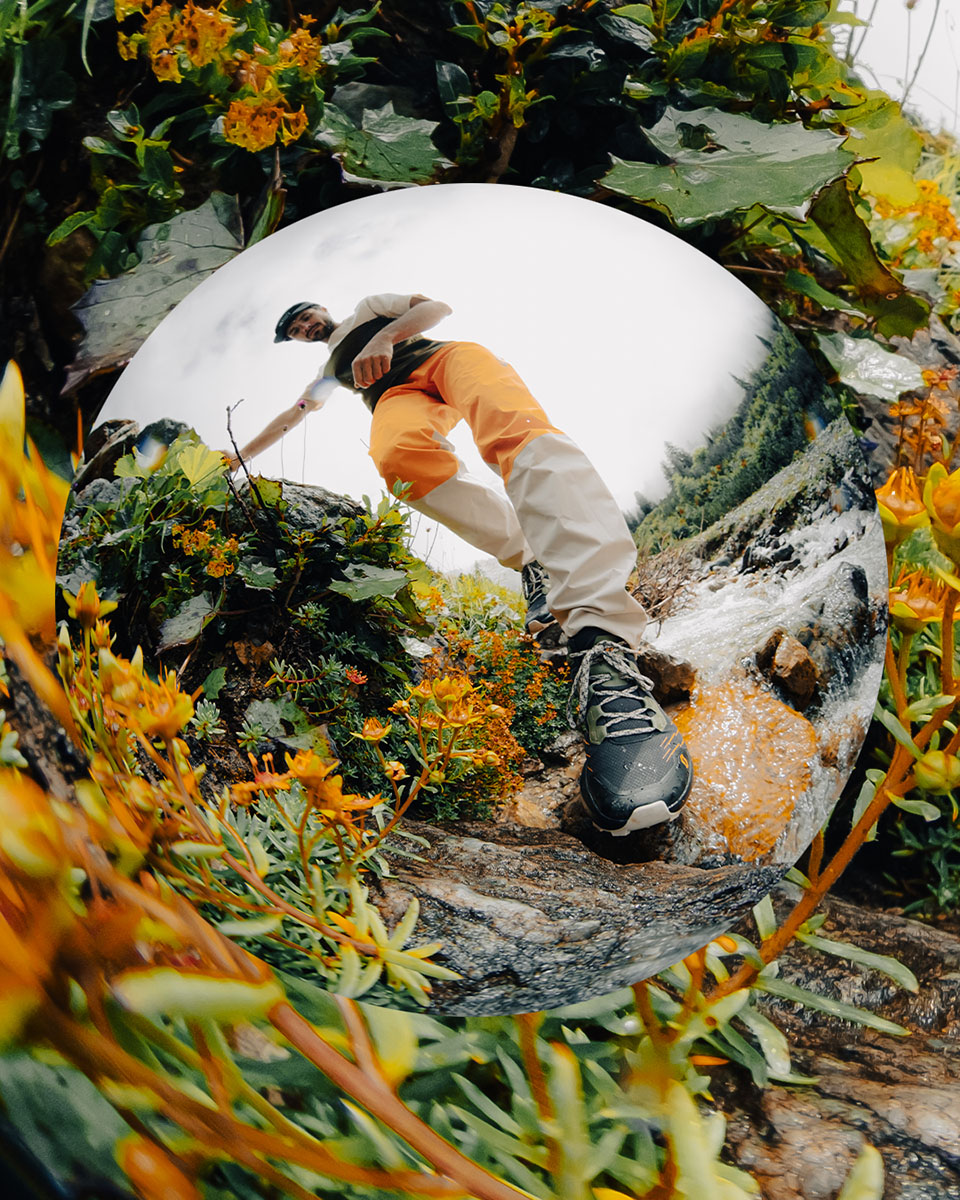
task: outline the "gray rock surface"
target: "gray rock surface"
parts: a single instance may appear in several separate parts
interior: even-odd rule
[[[889,1037],[786,1002],[767,999],[762,1007],[789,1037],[796,1072],[817,1077],[811,1086],[771,1086],[748,1103],[731,1074],[718,1081],[717,1097],[728,1115],[728,1144],[738,1165],[751,1172],[761,1185],[764,1200],[833,1200],[865,1140],[883,1155],[886,1177],[884,1200],[960,1200],[960,938],[892,912],[878,912],[828,897],[824,907],[829,919],[820,933],[875,952],[895,956],[915,973],[921,986],[916,996],[900,988],[885,976],[795,944],[781,957],[781,978],[865,1008],[907,1027],[909,1038]]]
[[[434,985],[432,997],[435,1008],[451,1016],[538,1010],[614,989],[658,971],[715,937],[760,899],[780,876],[779,869],[732,866],[710,871],[658,862],[616,865],[586,851],[581,841],[562,832],[465,823],[443,827],[410,822],[408,828],[428,841],[422,862],[393,861],[394,877],[379,880],[377,903],[390,925],[400,918],[414,897],[421,903],[417,939],[444,942],[436,960],[464,975],[462,980]]]

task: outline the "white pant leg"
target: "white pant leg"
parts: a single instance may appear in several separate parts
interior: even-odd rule
[[[622,637],[634,649],[640,644],[647,617],[641,605],[624,589],[636,562],[637,549],[618,504],[582,450],[565,434],[543,433],[524,447],[513,461],[506,489],[524,534],[534,554],[549,574],[551,586],[547,602],[568,637],[590,625]]]
[[[470,473],[459,458],[457,474],[442,483],[419,499],[405,501],[410,507],[443,525],[481,551],[494,557],[504,566],[518,570],[535,556],[524,537],[514,507],[504,496]],[[434,438],[452,452],[454,448],[448,440],[435,433]]]

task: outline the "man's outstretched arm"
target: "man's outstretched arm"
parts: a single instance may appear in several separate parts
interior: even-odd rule
[[[301,422],[308,412],[315,411],[322,407],[338,384],[336,378],[322,377],[309,386],[294,405],[282,412],[248,443],[240,449],[239,455],[245,462],[275,443],[291,429]],[[239,457],[228,454],[226,456],[231,470],[235,470],[239,464]]]
[[[421,296],[414,296],[411,307],[376,334],[353,361],[352,366],[355,385],[360,388],[368,388],[386,373],[391,364],[394,344],[431,329],[453,310],[446,303]]]

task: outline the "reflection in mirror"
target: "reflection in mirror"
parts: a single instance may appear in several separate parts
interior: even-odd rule
[[[146,341],[111,394],[78,473],[61,544],[60,579],[73,594],[88,578],[120,605],[111,620],[120,653],[142,645],[149,664],[171,668],[197,703],[184,742],[206,773],[188,810],[204,825],[192,835],[233,850],[180,871],[180,885],[208,897],[231,922],[253,901],[266,917],[255,948],[286,971],[380,1003],[428,1003],[447,1013],[529,1011],[571,1002],[643,977],[705,944],[763,896],[821,828],[853,766],[876,696],[882,664],[886,573],[882,537],[856,439],[807,354],[749,291],[681,241],[621,213],[569,197],[527,189],[459,185],[388,193],[309,218],[250,248],[197,288]]]

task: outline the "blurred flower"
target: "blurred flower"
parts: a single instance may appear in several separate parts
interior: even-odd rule
[[[388,778],[393,782],[397,782],[409,776],[403,764],[396,760],[388,760],[385,764],[385,772]]]
[[[940,550],[955,562],[960,562],[960,469],[949,474],[941,463],[936,463],[929,471],[923,493],[923,501],[930,516],[934,537]]]
[[[104,601],[100,600],[95,583],[91,581],[84,581],[75,596],[64,588],[62,594],[67,603],[68,613],[73,619],[77,620],[85,631],[92,630],[99,619],[114,611],[118,606],[116,602]]]
[[[349,666],[345,671],[346,678],[354,685],[361,686],[368,682],[368,677],[362,672]]]

